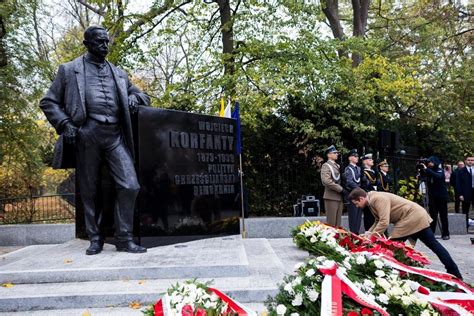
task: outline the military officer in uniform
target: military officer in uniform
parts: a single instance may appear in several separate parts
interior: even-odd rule
[[[389,165],[385,159],[378,163],[379,174],[378,172],[378,179],[379,183],[378,184],[378,191],[386,192],[390,192],[391,190],[392,183],[392,179],[390,175],[388,173],[389,169]]]
[[[327,223],[334,226],[340,226],[343,208],[343,188],[341,185],[341,179],[340,166],[336,163],[339,153],[333,144],[325,150],[325,156],[327,157],[327,161],[322,165],[321,172],[321,181],[325,188],[323,197],[324,201],[327,220]]]
[[[373,156],[370,152],[362,157],[363,172],[362,179],[362,183],[361,188],[368,192],[373,191],[377,191],[379,181],[378,181],[376,172],[372,168],[374,165]],[[364,227],[367,232],[373,224],[375,220],[373,215],[368,208],[363,209],[364,219]]]
[[[345,168],[344,174],[345,178],[345,187],[349,192],[356,188],[360,187],[361,183],[361,168],[357,165],[359,158],[358,154],[357,149],[352,149],[349,153],[348,159],[350,164]],[[360,227],[362,219],[362,210],[357,207],[345,196],[346,200],[348,200],[348,212],[349,228],[352,233],[358,234],[360,230]]]

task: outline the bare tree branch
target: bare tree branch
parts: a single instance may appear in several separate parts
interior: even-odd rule
[[[77,0],[77,2],[81,4],[90,10],[97,14],[101,16],[105,16],[105,12],[106,13],[103,9],[104,8],[96,8],[91,5],[85,1],[83,0]]]

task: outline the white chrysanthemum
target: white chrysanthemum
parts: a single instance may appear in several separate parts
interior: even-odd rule
[[[310,277],[314,275],[315,274],[315,270],[314,269],[310,269],[306,271],[305,275],[308,277]]]
[[[363,283],[366,288],[372,289],[376,286],[375,285],[371,280],[366,279]]]
[[[284,305],[281,304],[277,306],[276,311],[278,315],[284,315],[286,313],[287,309]]]
[[[291,296],[292,295],[294,294],[294,290],[291,283],[287,283],[284,287],[284,290],[288,292]]]
[[[407,306],[411,305],[412,302],[413,304],[413,298],[412,300],[411,296],[405,295],[407,296],[402,296],[401,299],[403,304]]]
[[[384,267],[384,263],[380,260],[374,260],[374,262],[373,260],[374,264],[378,269],[382,269]]]
[[[304,262],[298,262],[296,265],[295,263],[294,270],[295,271],[299,270],[303,265],[304,267]]]
[[[421,314],[419,315],[422,316],[430,316],[431,314],[429,310],[423,310]]]
[[[385,279],[381,278],[377,278],[376,280],[378,285],[379,285],[386,291],[390,289],[392,285]]]
[[[405,293],[409,294],[413,292],[412,288],[411,288],[410,284],[405,282],[402,286],[402,288],[405,292]]]
[[[317,241],[317,240],[316,236],[312,236],[310,239],[311,244],[312,243],[316,243]]]
[[[381,303],[386,305],[386,303],[387,305],[389,300],[388,296],[382,293],[383,294],[379,294],[378,298],[377,296],[378,301],[382,302]]]
[[[330,260],[325,260],[322,264],[324,265],[322,266],[329,268],[334,266],[335,262],[336,261]]]
[[[360,255],[356,257],[356,263],[360,265],[362,265],[366,263],[366,260],[364,256]]]
[[[405,294],[402,288],[401,288],[397,286],[392,286],[387,293],[390,296],[400,297],[404,295]]]
[[[290,316],[299,316],[299,313],[295,312],[293,313],[291,313]]]
[[[306,293],[308,297],[311,302],[315,302],[318,298],[319,297],[319,293],[316,291],[312,289],[312,290],[307,291],[307,293]]]
[[[344,267],[340,267],[338,268],[340,272],[342,272],[345,276],[347,273],[347,269]]]
[[[385,272],[381,270],[376,270],[375,273],[376,276],[379,277],[383,277],[385,276]]]
[[[298,286],[297,285],[301,284],[302,279],[300,278],[302,277],[297,277],[292,281],[292,285],[294,286]]]
[[[295,306],[300,306],[302,304],[303,300],[302,294],[301,293],[297,293],[299,294],[296,294],[294,299],[292,301],[292,305]]]

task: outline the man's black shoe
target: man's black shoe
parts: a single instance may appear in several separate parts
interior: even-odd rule
[[[443,236],[442,239],[445,240],[449,240],[450,238],[450,237],[448,234],[447,236]]]
[[[103,246],[104,242],[99,240],[92,240],[89,247],[86,251],[86,255],[93,255],[98,254],[103,250]]]
[[[147,249],[144,247],[140,246],[136,244],[132,241],[127,241],[125,242],[118,242],[116,245],[116,247],[117,251],[133,253],[143,253],[147,252]]]

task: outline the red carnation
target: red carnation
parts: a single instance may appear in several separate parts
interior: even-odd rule
[[[198,309],[195,316],[206,316],[207,314],[205,310],[200,308],[198,308]]]
[[[185,305],[182,309],[182,316],[194,316],[194,314],[193,309],[191,305]]]
[[[348,316],[360,316],[360,314],[359,313],[354,311],[350,311],[347,315]]]
[[[373,315],[373,314],[372,310],[368,309],[369,308],[364,308],[361,310],[361,314],[364,315]]]

